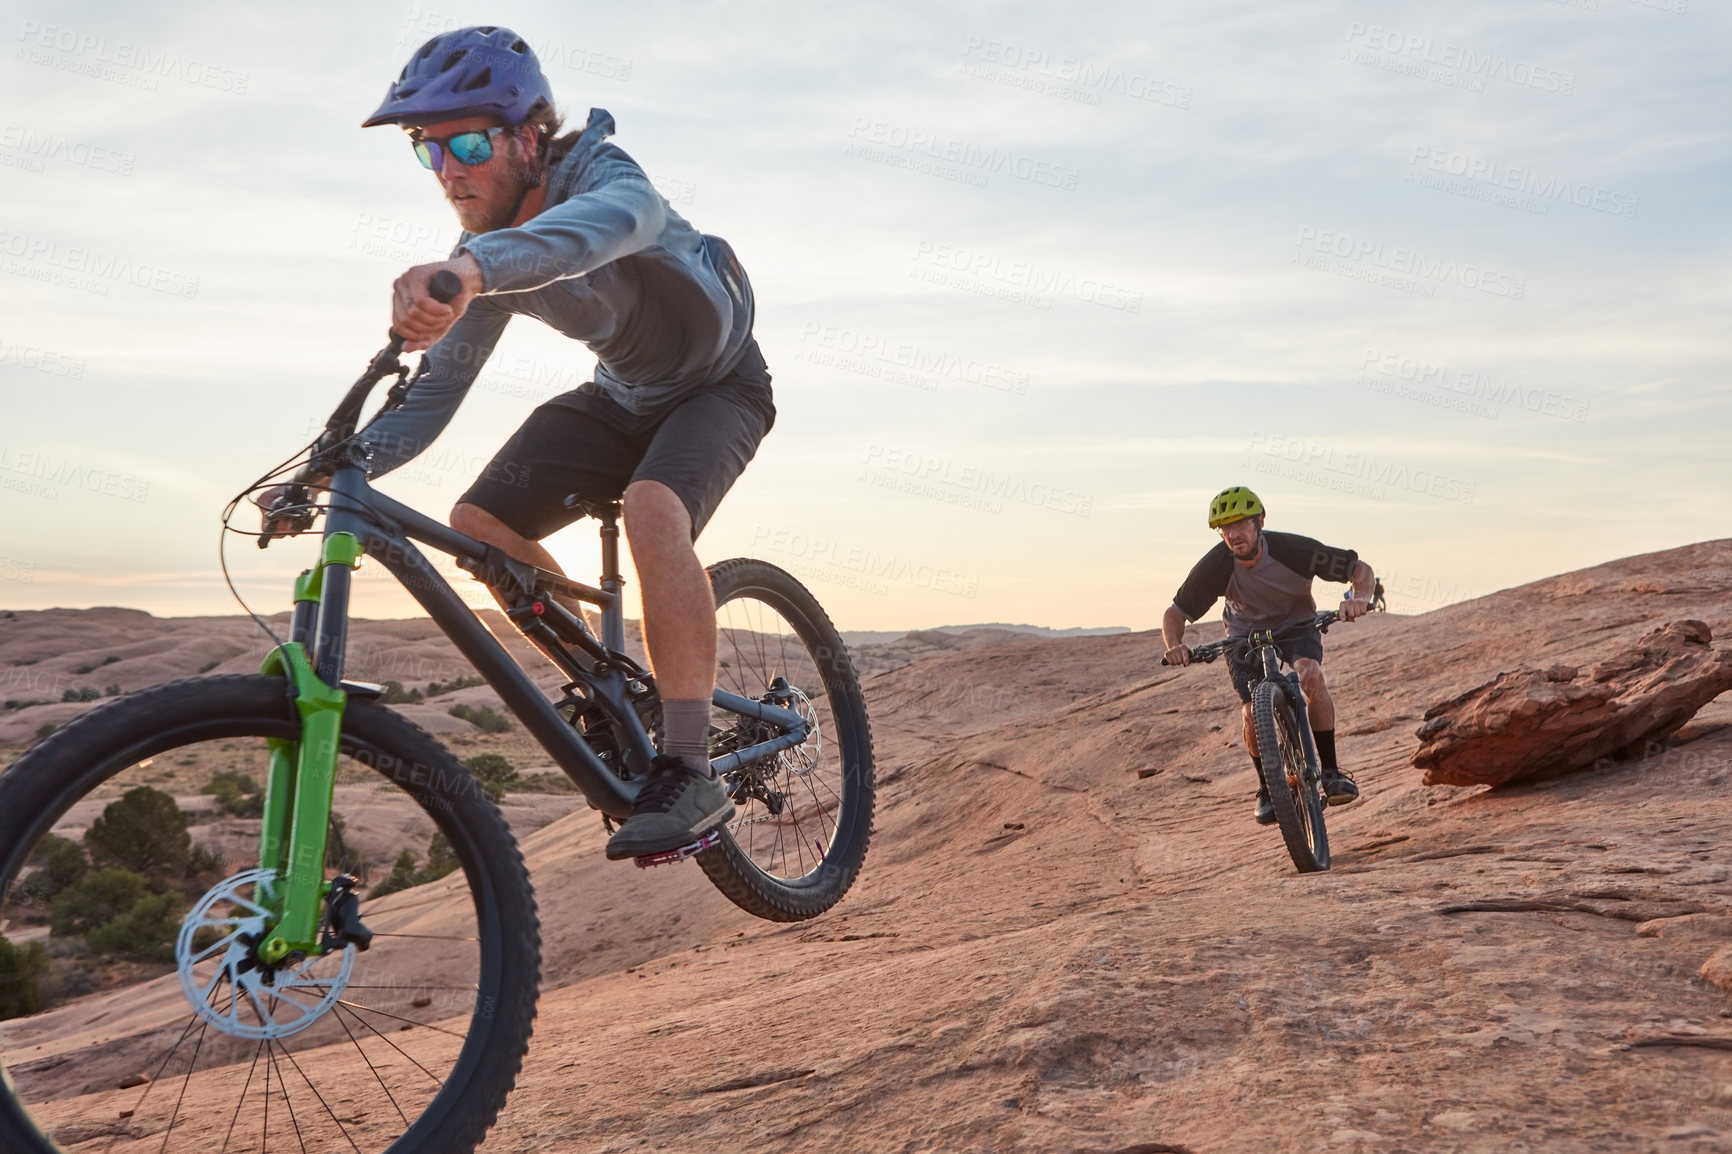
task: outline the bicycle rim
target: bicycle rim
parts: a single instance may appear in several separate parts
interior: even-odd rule
[[[746,697],[761,700],[781,678],[793,696],[788,707],[806,718],[812,729],[807,742],[747,765],[732,776],[737,813],[727,826],[742,853],[762,873],[781,882],[793,882],[814,875],[826,862],[841,831],[839,819],[844,802],[843,770],[836,709],[814,658],[781,605],[764,591],[747,590],[717,607],[719,687]],[[769,727],[721,710],[714,710],[711,722],[719,753],[770,735]]]

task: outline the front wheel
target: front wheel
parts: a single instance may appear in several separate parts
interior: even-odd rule
[[[1309,770],[1299,718],[1283,683],[1273,678],[1258,682],[1253,691],[1253,717],[1264,778],[1285,844],[1299,872],[1314,872],[1329,869],[1330,857],[1318,776]]]
[[[827,911],[846,894],[862,865],[872,830],[875,788],[872,742],[864,700],[845,645],[818,602],[792,575],[766,562],[735,558],[709,567],[717,614],[718,686],[757,701],[776,693],[812,724],[805,743],[752,761],[724,775],[737,809],[718,844],[696,856],[705,873],[724,895],[751,914],[774,921],[802,921]],[[711,718],[711,757],[760,743],[771,735],[762,723],[716,707]]]
[[[469,1154],[491,1126],[520,1068],[534,1017],[539,955],[535,904],[520,854],[503,819],[462,765],[430,736],[382,705],[350,699],[343,718],[333,821],[344,834],[343,866],[371,879],[355,912],[374,937],[365,953],[351,945],[264,966],[251,948],[271,923],[267,890],[276,872],[260,870],[258,796],[270,762],[269,739],[299,740],[302,728],[282,678],[230,676],[179,681],[118,698],[56,732],[0,774],[0,912],[10,942],[1,941],[0,1030],[0,1152],[54,1154],[60,1149],[192,1154],[344,1149],[359,1154]]]

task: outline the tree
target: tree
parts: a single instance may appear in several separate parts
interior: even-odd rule
[[[79,882],[57,896],[51,905],[51,932],[56,936],[83,935],[102,926],[128,910],[147,893],[146,878],[127,870],[103,869],[90,872]]]
[[[186,870],[191,842],[186,815],[179,809],[171,795],[144,785],[128,790],[120,799],[109,804],[92,824],[83,841],[95,865],[116,866],[155,880],[179,880]]]
[[[425,880],[434,880],[443,877],[457,869],[460,864],[448,840],[442,832],[435,831],[430,840],[428,850],[428,863],[425,872]]]
[[[40,943],[32,942],[19,947],[0,935],[0,1020],[35,1014],[40,1009],[41,1003],[37,980],[48,968],[46,952]]]
[[[240,818],[259,818],[263,811],[263,796],[258,784],[250,775],[237,771],[222,771],[215,775],[200,792],[216,797],[218,809]]]
[[[36,868],[19,883],[13,900],[23,904],[45,907],[57,895],[83,878],[89,869],[83,849],[78,843],[54,834],[47,834],[38,842],[28,862]]]
[[[374,898],[423,884],[443,877],[457,869],[460,863],[448,840],[442,832],[435,831],[428,844],[428,861],[425,869],[417,869],[415,853],[405,848],[398,856],[389,875],[385,881],[370,888],[368,898]]]
[[[175,942],[180,924],[180,902],[176,894],[149,894],[138,899],[126,910],[86,935],[86,942],[96,953],[116,955],[139,961],[165,962],[174,960]]]
[[[506,757],[496,753],[482,753],[464,759],[463,763],[471,772],[491,800],[499,802],[510,785],[516,782],[519,774]]]
[[[459,704],[451,707],[447,711],[450,715],[469,722],[484,732],[491,733],[501,733],[509,731],[512,727],[510,720],[503,714],[486,705],[474,706]]]
[[[370,888],[369,898],[375,898],[420,884],[422,880],[416,867],[416,858],[412,851],[404,849],[397,858],[390,874],[384,882]]]

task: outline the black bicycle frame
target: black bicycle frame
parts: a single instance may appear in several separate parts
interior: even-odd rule
[[[1281,673],[1279,651],[1272,639],[1263,644],[1253,643],[1260,652],[1264,668],[1264,680],[1273,680],[1282,686],[1294,710],[1307,762],[1308,773],[1316,773],[1320,765],[1308,713],[1308,704],[1297,672]]]
[[[332,474],[324,537],[349,533],[403,585],[564,772],[599,811],[619,820],[629,817],[641,780],[626,780],[608,767],[436,570],[412,540],[479,565],[489,554],[489,547],[371,488],[361,467],[345,464]],[[603,610],[604,639],[592,654],[568,650],[547,626],[509,611],[523,632],[614,722],[627,760],[645,768],[655,752],[628,695],[629,670],[637,668],[623,654],[623,613],[618,594],[617,527],[610,539],[604,531],[604,590],[565,579],[566,590]],[[291,637],[307,648],[319,679],[332,686],[341,684],[346,646],[351,571],[345,563],[325,562],[320,601],[296,603]],[[774,725],[782,733],[712,763],[718,774],[806,740],[809,724],[793,711],[716,689],[711,700],[716,706]],[[566,612],[551,602],[535,611]]]

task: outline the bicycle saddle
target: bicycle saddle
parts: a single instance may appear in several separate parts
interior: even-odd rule
[[[618,521],[622,512],[622,502],[618,500],[606,501],[584,501],[578,493],[566,496],[563,502],[564,508],[576,510],[585,516],[604,521]]]

